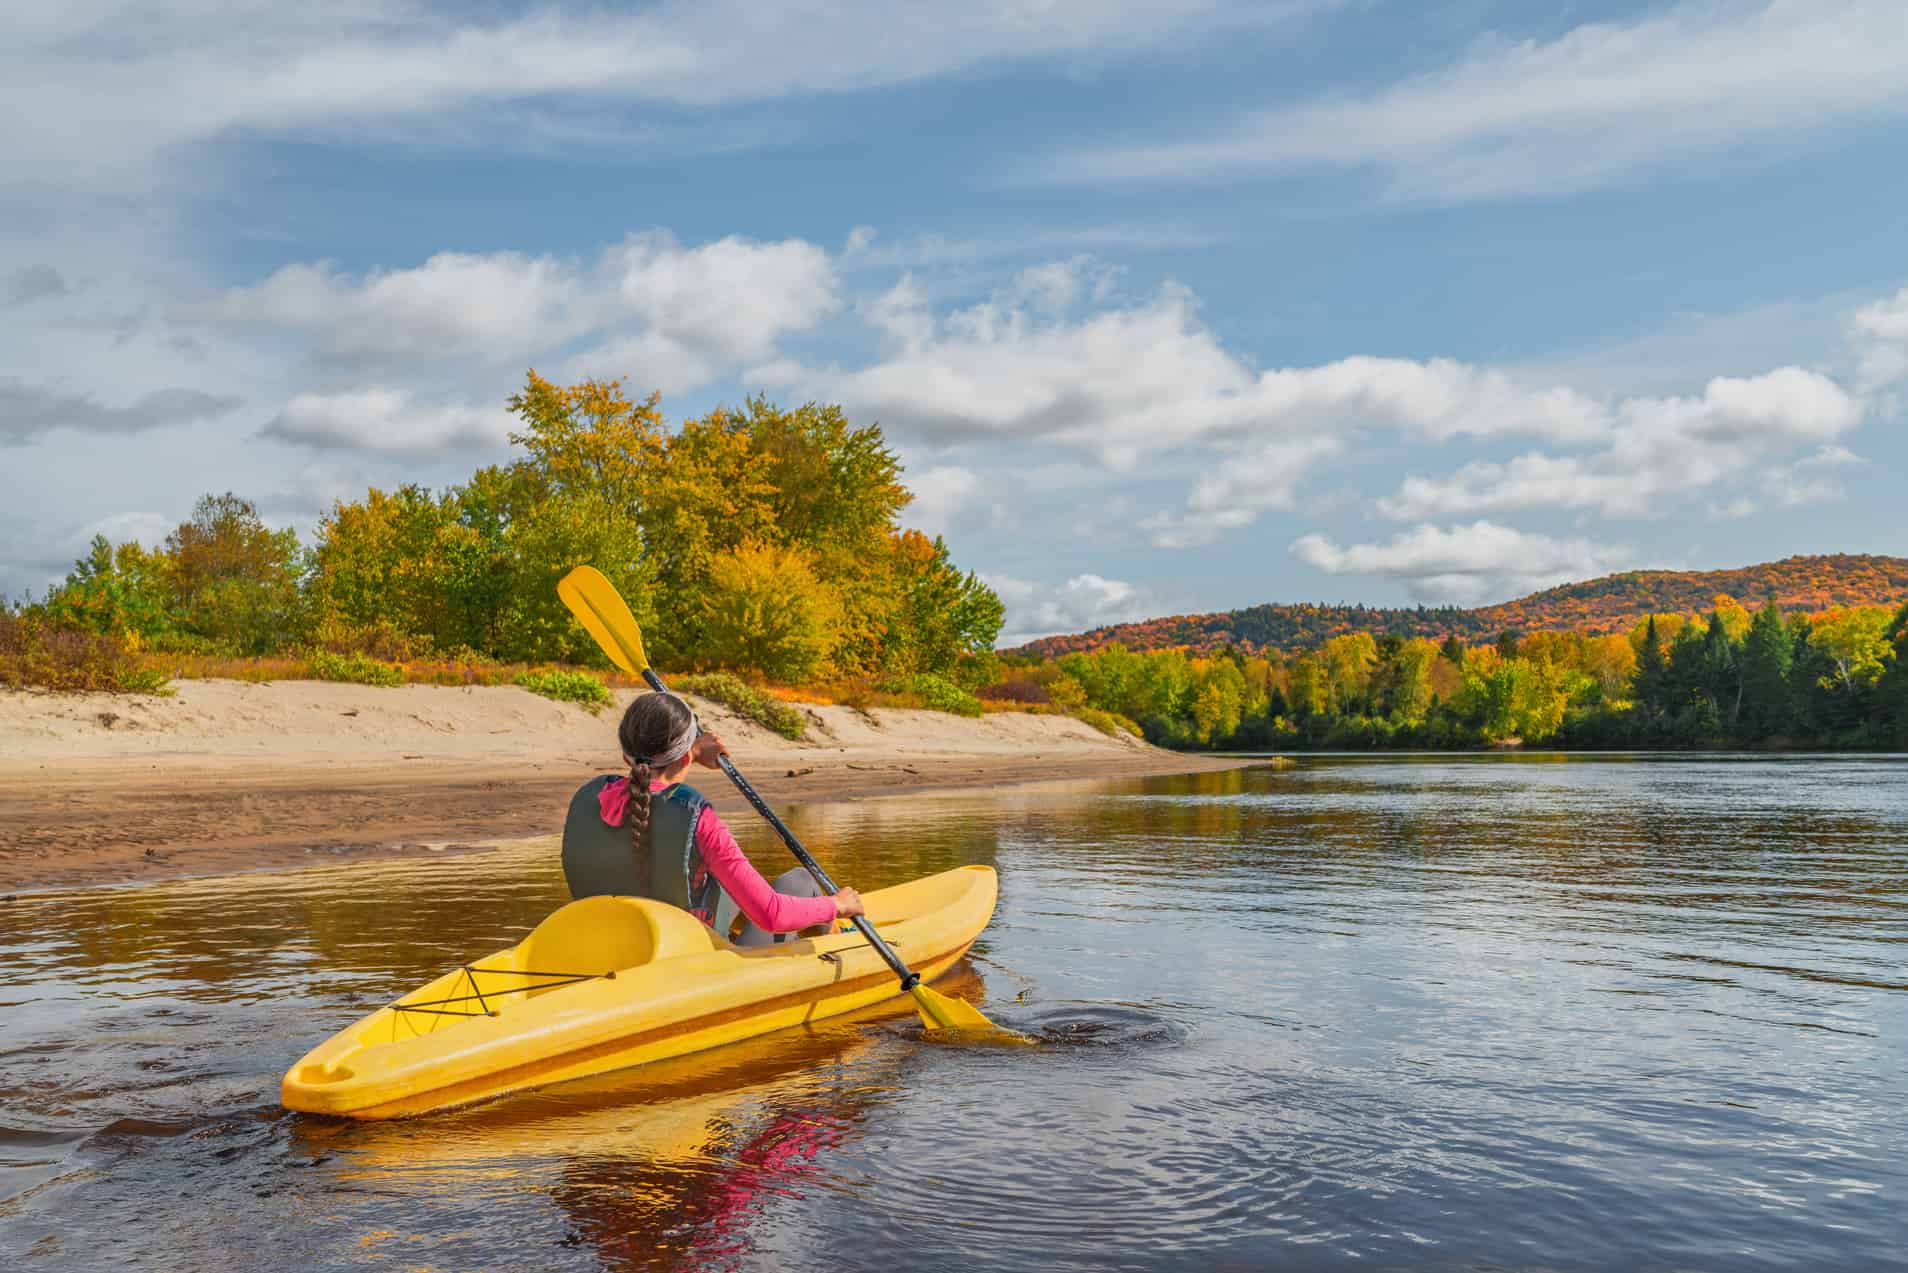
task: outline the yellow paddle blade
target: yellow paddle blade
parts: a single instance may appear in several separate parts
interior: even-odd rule
[[[584,565],[572,569],[557,585],[558,596],[616,665],[630,675],[639,676],[649,665],[638,624],[615,586],[594,567]]]
[[[1013,1044],[1031,1044],[1033,1040],[1017,1032],[998,1026],[966,1001],[939,993],[924,984],[917,984],[911,991],[919,1014],[930,1031],[955,1031],[972,1039]]]

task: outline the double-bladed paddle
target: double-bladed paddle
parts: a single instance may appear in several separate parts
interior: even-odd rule
[[[579,565],[558,582],[558,595],[613,662],[628,674],[640,676],[654,691],[666,692],[665,684],[648,662],[639,625],[613,584],[594,567]],[[992,1033],[1018,1040],[1023,1036],[998,1026],[965,1001],[936,992],[924,983],[878,933],[866,915],[854,919],[855,925],[900,980],[901,987],[910,994],[923,1021],[929,1029]],[[773,828],[821,888],[830,894],[839,891],[837,885],[725,755],[719,757],[719,766],[750,804]]]

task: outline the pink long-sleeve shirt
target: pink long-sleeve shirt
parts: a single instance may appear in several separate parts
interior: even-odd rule
[[[831,897],[808,898],[778,893],[753,865],[713,807],[705,804],[698,818],[694,839],[705,866],[751,922],[770,933],[792,932],[815,925],[833,924],[837,912]],[[609,826],[623,826],[628,800],[628,778],[617,778],[605,784],[598,797],[602,820]],[[652,794],[665,790],[670,784],[658,780],[651,785]]]

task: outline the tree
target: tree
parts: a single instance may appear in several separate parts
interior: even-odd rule
[[[293,530],[274,531],[264,525],[253,503],[229,493],[202,496],[190,517],[168,536],[164,549],[175,602],[187,631],[240,654],[262,654],[276,648],[300,632],[299,546]]]
[[[1702,693],[1715,707],[1718,718],[1733,728],[1740,714],[1744,684],[1740,641],[1730,633],[1736,621],[1727,617],[1720,603],[1705,630],[1703,645]],[[1730,602],[1736,612],[1741,613],[1741,607]],[[1748,624],[1742,623],[1741,629],[1746,630]]]
[[[1890,627],[1890,615],[1882,608],[1863,607],[1831,610],[1817,617],[1811,635],[1811,644],[1827,658],[1832,671],[1820,678],[1823,688],[1854,694],[1875,684],[1895,653],[1887,638]]]
[[[657,480],[657,464],[666,430],[659,408],[660,395],[653,393],[639,404],[626,396],[621,380],[586,380],[569,387],[556,386],[530,369],[524,388],[507,401],[508,409],[524,420],[524,430],[510,433],[509,440],[524,447],[529,454],[528,464],[560,492],[595,495],[629,516],[641,509],[645,490]]]
[[[1749,739],[1761,740],[1787,733],[1792,724],[1789,678],[1793,643],[1773,595],[1752,619],[1743,647],[1741,680],[1743,701],[1739,722],[1740,732]]]
[[[1639,665],[1636,650],[1623,635],[1608,634],[1590,638],[1584,642],[1582,664],[1585,674],[1591,678],[1603,703],[1612,706],[1627,698]]]
[[[826,671],[836,640],[841,608],[839,596],[816,573],[811,552],[752,540],[715,559],[702,601],[705,644],[700,655],[711,664],[756,672],[785,684],[806,681]]]
[[[1004,607],[999,597],[974,574],[955,568],[943,538],[930,539],[911,529],[894,537],[890,547],[899,583],[899,608],[887,634],[883,659],[886,669],[897,672],[930,672],[945,674],[963,657],[990,650],[1004,620]]]
[[[1634,698],[1651,717],[1663,715],[1668,707],[1668,667],[1655,615],[1650,615],[1638,650],[1634,685]]]
[[[49,594],[43,606],[57,626],[83,629],[145,643],[174,634],[179,628],[168,572],[169,561],[160,553],[147,552],[136,540],[113,545],[103,536],[95,535],[86,556],[77,560],[64,582]]]
[[[1341,715],[1365,714],[1369,704],[1373,670],[1377,662],[1377,646],[1370,633],[1361,631],[1327,639],[1321,647],[1318,658],[1325,673],[1328,701],[1333,711]]]
[[[1893,657],[1878,686],[1878,700],[1886,733],[1898,745],[1908,745],[1908,603],[1904,603],[1896,612],[1886,634]]]
[[[1415,726],[1424,720],[1436,695],[1433,670],[1441,657],[1438,646],[1427,638],[1410,638],[1399,643],[1390,669],[1388,714],[1396,723]]]

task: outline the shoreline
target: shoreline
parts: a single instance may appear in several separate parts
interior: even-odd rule
[[[502,842],[559,833],[567,801],[581,781],[622,767],[614,743],[615,711],[596,715],[507,687],[377,689],[321,683],[186,682],[175,699],[129,699],[123,696],[0,694],[0,897],[54,890],[487,850]],[[771,804],[824,803],[921,792],[981,789],[1065,780],[1143,777],[1247,767],[1264,759],[1191,755],[1102,735],[1073,718],[1004,713],[973,719],[920,711],[808,707],[811,738],[793,743],[700,699],[697,712]],[[703,786],[731,818],[748,810],[726,781],[711,772]]]

